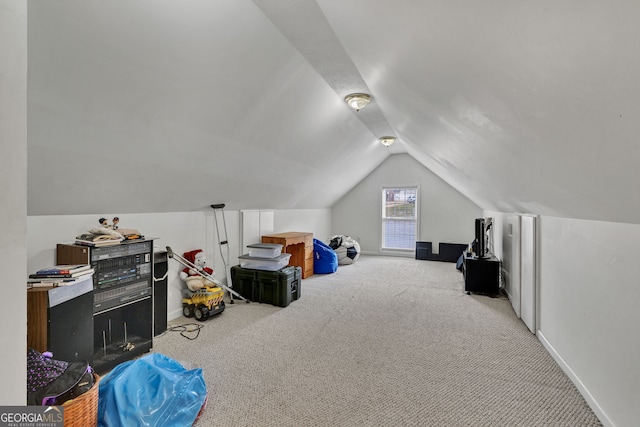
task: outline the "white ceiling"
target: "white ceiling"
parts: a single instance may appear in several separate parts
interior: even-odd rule
[[[640,197],[637,190],[640,155],[640,49],[638,24],[640,1],[555,0],[531,2],[507,0],[317,0],[80,0],[28,1],[28,211],[29,215],[115,212],[136,213],[202,210],[222,201],[231,209],[270,208],[328,208],[393,153],[408,153],[484,209],[523,212],[640,224]],[[374,102],[357,113],[346,107],[344,95],[361,90],[372,94]],[[386,149],[375,140],[386,133],[399,137],[395,145]]]

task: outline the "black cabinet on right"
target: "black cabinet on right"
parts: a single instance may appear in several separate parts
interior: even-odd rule
[[[484,258],[478,258],[465,254],[463,260],[463,270],[465,285],[465,290],[468,294],[472,293],[480,293],[495,296],[499,294],[500,274],[500,262],[498,258],[491,254]]]

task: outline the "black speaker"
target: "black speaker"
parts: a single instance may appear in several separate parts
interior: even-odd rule
[[[417,241],[416,243],[415,260],[431,260],[432,256],[432,242],[423,242]]]
[[[153,287],[154,311],[154,336],[158,336],[167,330],[167,283],[168,261],[167,252],[154,252],[154,283]]]

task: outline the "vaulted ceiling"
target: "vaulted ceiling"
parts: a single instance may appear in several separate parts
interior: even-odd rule
[[[449,0],[74,0],[28,1],[28,215],[194,211],[222,202],[234,209],[267,208],[328,208],[392,154],[406,152],[484,209],[522,212],[640,224],[640,196],[637,190],[640,155],[640,32],[637,25],[640,3],[632,0],[487,1]],[[343,97],[350,92],[370,92],[374,101],[358,113],[348,108]],[[376,139],[389,133],[399,140],[386,149]]]

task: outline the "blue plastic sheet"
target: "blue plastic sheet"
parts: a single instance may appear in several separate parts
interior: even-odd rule
[[[157,353],[152,353],[138,359],[119,364],[110,372],[101,379],[99,384],[98,425],[103,427],[138,426],[192,426],[205,402],[207,392],[201,368],[188,370],[179,363],[165,355]]]

